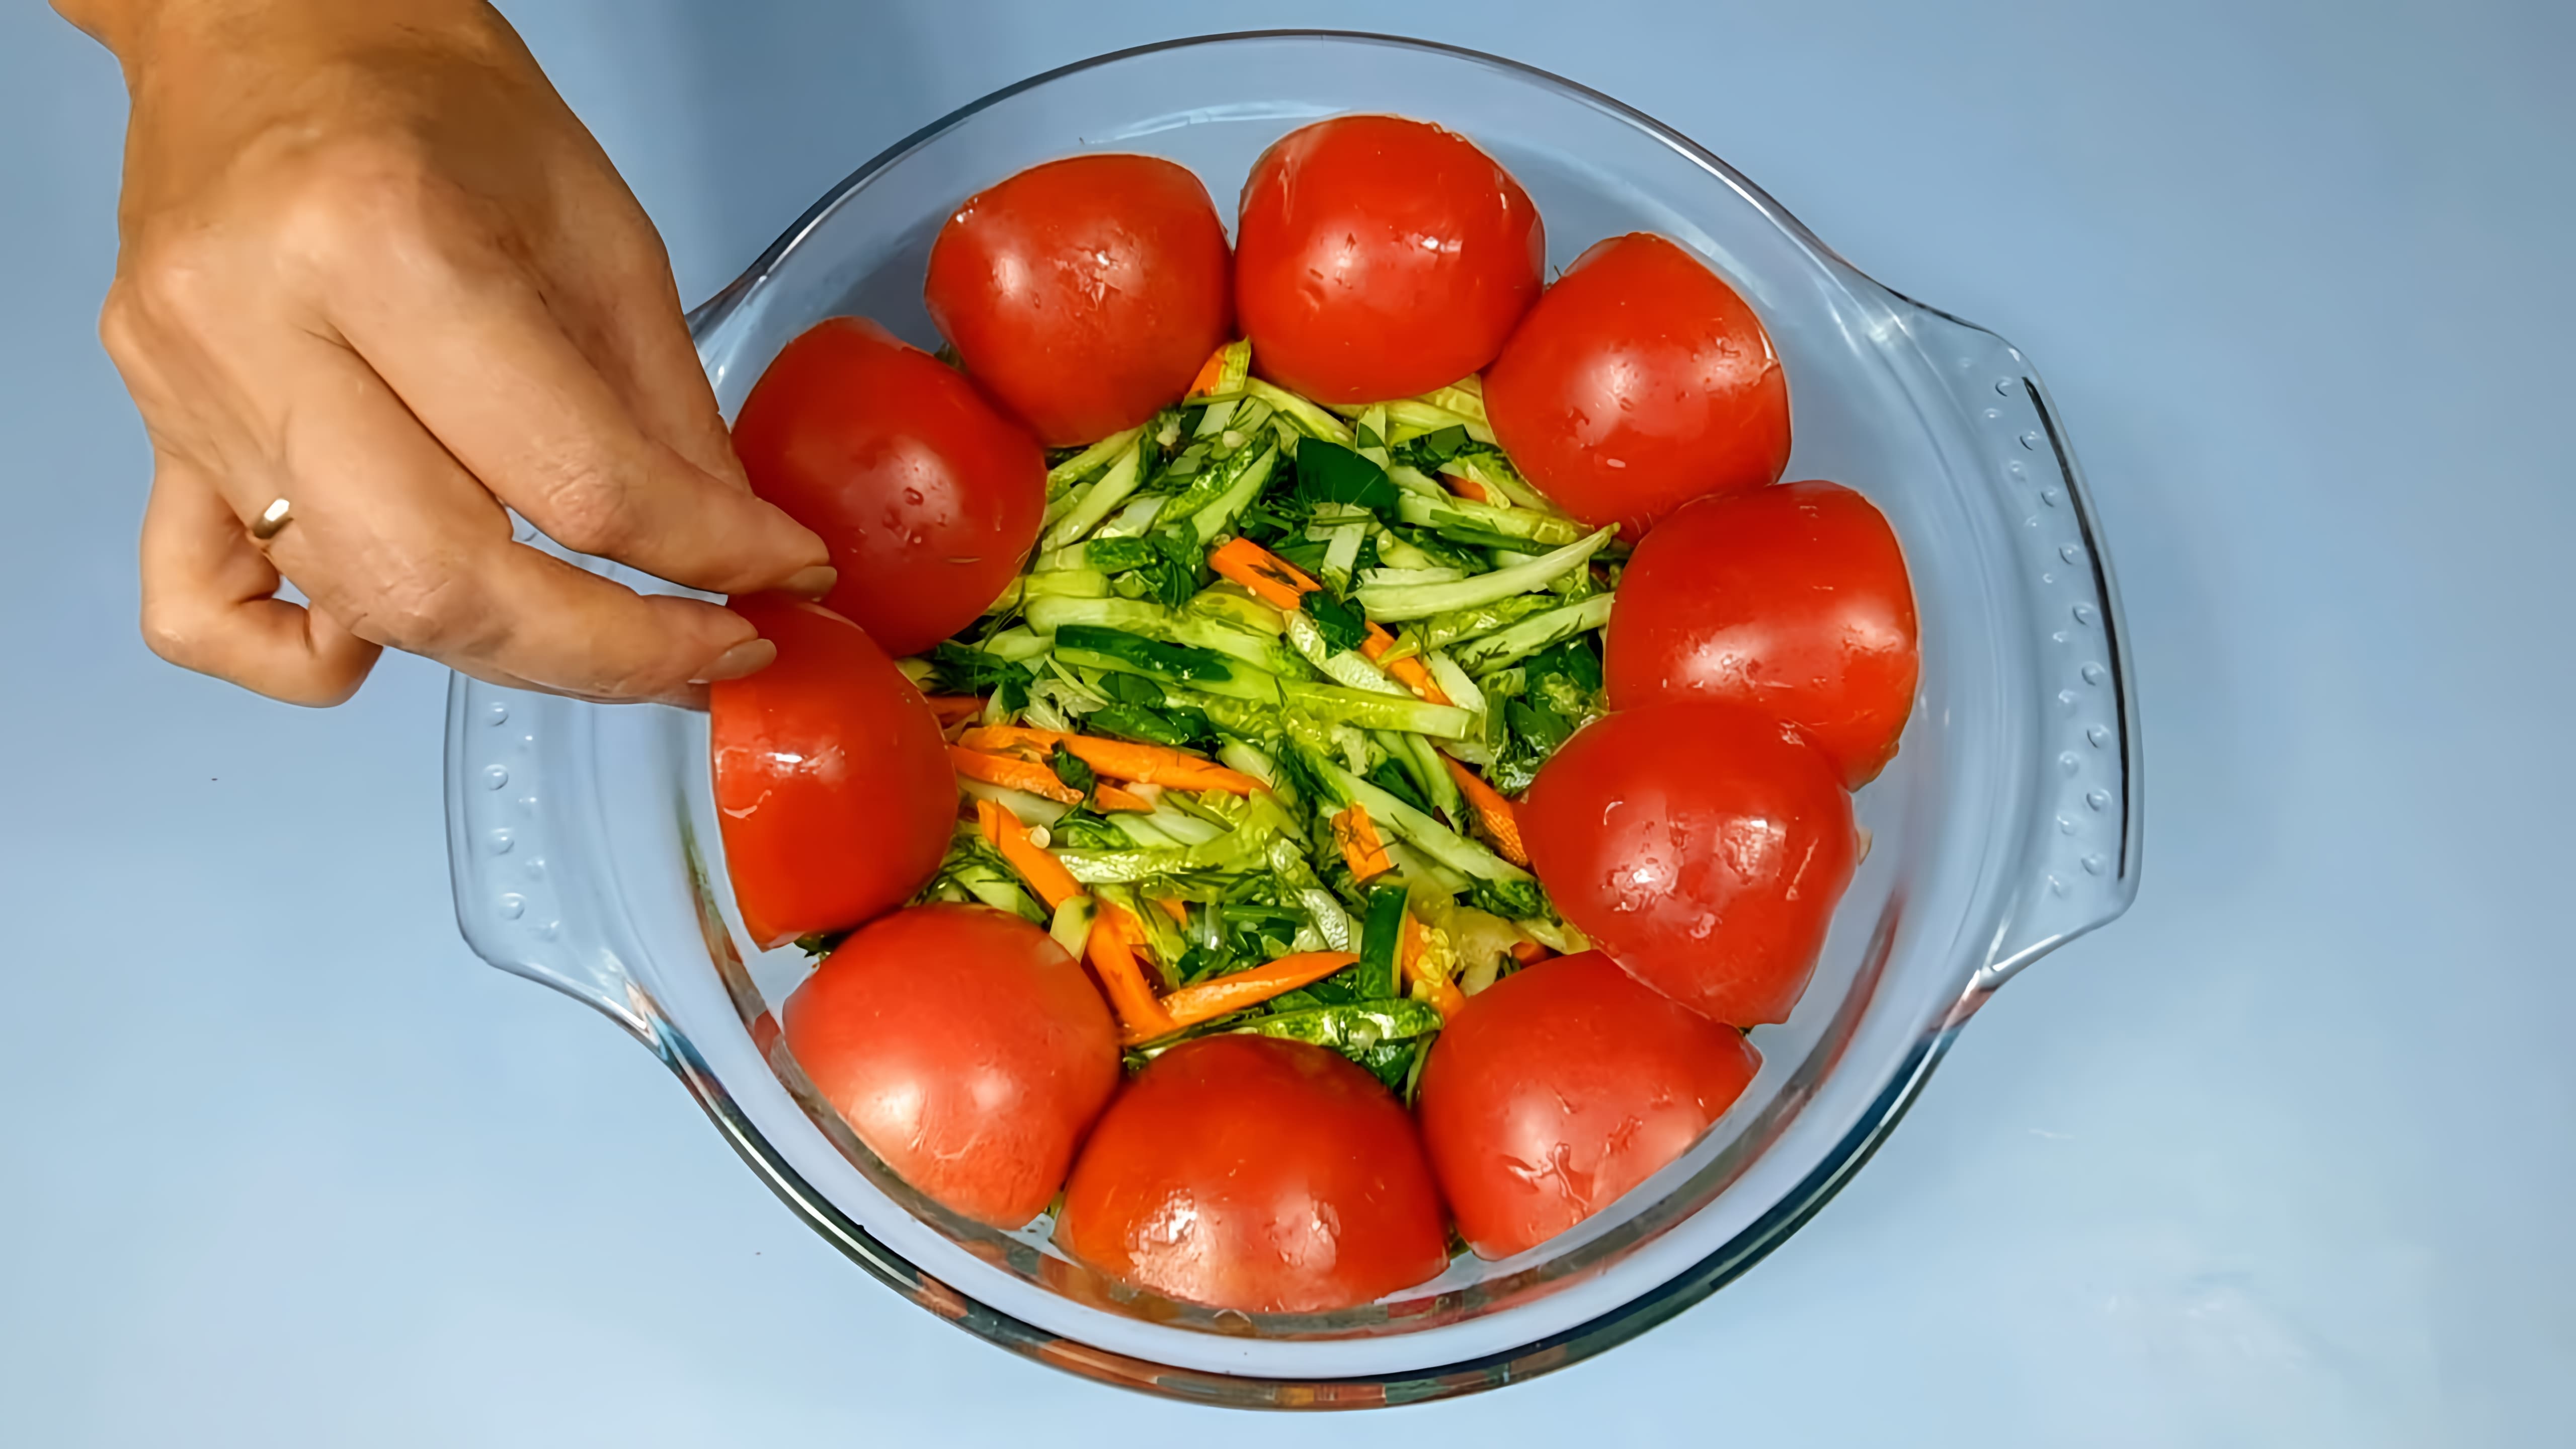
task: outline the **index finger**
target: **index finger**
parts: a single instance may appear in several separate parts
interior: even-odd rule
[[[335,289],[327,304],[331,323],[438,442],[495,496],[567,548],[620,561],[681,585],[728,594],[778,589],[818,596],[831,586],[828,552],[821,538],[771,504],[700,468],[639,426],[601,374],[570,340],[527,275],[499,250],[463,241],[440,247],[396,248],[394,274]]]

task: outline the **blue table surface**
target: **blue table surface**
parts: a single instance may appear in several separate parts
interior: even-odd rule
[[[0,802],[7,952],[0,979],[0,1441],[31,1446],[872,1443],[1415,1442],[2345,1446],[2564,1442],[2576,1345],[2576,977],[2561,927],[2568,882],[2571,522],[2568,243],[2576,231],[2576,11],[2550,4],[1385,4],[750,4],[529,0],[507,7],[667,232],[685,295],[711,292],[829,183],[895,137],[990,88],[1086,54],[1222,24],[1400,29],[1524,57],[1632,101],[1723,153],[1874,276],[2008,335],[2039,361],[2097,487],[2137,649],[2150,784],[2146,886],[2127,919],[2032,969],[1982,1014],[1891,1144],[1813,1223],[1738,1285],[1627,1348],[1525,1387],[1439,1407],[1332,1420],[1229,1416],[1111,1393],[1001,1355],[880,1291],[771,1199],[651,1059],[582,1008],[478,964],[454,932],[439,826],[440,670],[393,659],[346,709],[296,712],[159,665],[136,639],[133,549],[147,449],[92,329],[110,268],[123,97],[109,59],[32,2],[0,8],[0,498],[0,753],[20,761]]]

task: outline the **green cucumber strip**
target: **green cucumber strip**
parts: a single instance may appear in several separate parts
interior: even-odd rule
[[[1468,417],[1424,401],[1405,398],[1380,404],[1334,406],[1331,410],[1345,418],[1356,418],[1372,409],[1383,407],[1387,424],[1429,431],[1452,425],[1461,426],[1476,440],[1489,445],[1496,441],[1490,426],[1481,419]]]
[[[1252,454],[1252,461],[1241,469],[1229,487],[1212,501],[1190,513],[1187,519],[1198,542],[1204,545],[1230,526],[1243,509],[1261,494],[1275,470],[1283,451],[1275,440],[1247,446],[1244,452]]]
[[[1096,570],[1075,568],[1022,576],[1014,580],[984,612],[987,616],[1008,611],[1045,598],[1105,598],[1110,593],[1107,575]]]
[[[1448,738],[1468,738],[1475,726],[1475,715],[1454,705],[1435,705],[1404,694],[1382,694],[1333,685],[1290,682],[1281,687],[1286,700],[1326,724],[1346,724],[1365,729],[1388,729]]]
[[[1420,618],[1447,611],[1472,608],[1537,589],[1563,574],[1584,565],[1617,534],[1616,526],[1606,527],[1568,545],[1522,563],[1453,583],[1385,588],[1361,588],[1355,598],[1370,615],[1381,622]]]
[[[1444,411],[1470,424],[1488,425],[1489,421],[1480,386],[1475,390],[1456,385],[1432,389],[1417,400],[1426,406]]]
[[[1570,518],[1525,508],[1505,508],[1458,498],[1439,500],[1408,494],[1398,501],[1398,516],[1404,523],[1444,530],[1461,528],[1504,535],[1552,546],[1570,544],[1582,536],[1582,529]]]
[[[1577,603],[1535,615],[1499,631],[1455,646],[1454,653],[1458,665],[1472,674],[1482,675],[1508,666],[1584,632],[1606,626],[1611,616],[1616,594],[1606,592],[1590,596]]]
[[[1080,453],[1049,470],[1046,480],[1049,491],[1090,479],[1111,465],[1143,433],[1143,424],[1104,438],[1087,447]]]
[[[1081,539],[1097,526],[1137,488],[1143,476],[1141,444],[1132,439],[1110,468],[1048,529],[1039,546],[1046,550],[1060,549]]]
[[[1370,892],[1360,948],[1362,979],[1391,998],[1405,995],[1400,974],[1400,939],[1405,913],[1406,890],[1397,886],[1382,886]]]
[[[1533,877],[1477,842],[1450,829],[1376,785],[1361,778],[1336,763],[1324,759],[1315,766],[1332,777],[1332,783],[1365,808],[1373,820],[1386,826],[1432,859],[1479,880],[1505,882],[1530,881]]]
[[[1162,684],[1185,686],[1208,694],[1274,705],[1281,700],[1281,686],[1276,677],[1214,650],[1156,640],[1132,632],[1106,627],[1066,624],[1055,633],[1056,656],[1075,666],[1144,675]]]
[[[1353,436],[1347,425],[1309,400],[1280,388],[1256,376],[1246,382],[1246,394],[1268,403],[1293,422],[1303,434],[1328,440],[1347,448],[1353,445]]]

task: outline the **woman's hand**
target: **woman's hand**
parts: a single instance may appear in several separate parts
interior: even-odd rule
[[[691,700],[708,680],[751,673],[775,653],[739,615],[694,599],[642,596],[513,541],[506,505],[560,543],[705,591],[823,593],[833,580],[822,540],[750,493],[683,325],[675,286],[658,236],[601,151],[496,12],[466,0],[58,0],[58,8],[118,53],[132,94],[117,274],[102,315],[101,336],[141,410],[157,461],[141,544],[144,634],[163,657],[284,700],[322,706],[347,698],[388,644],[486,679],[602,699]],[[249,526],[283,498],[290,521],[263,540]],[[312,607],[274,598],[282,576]]]

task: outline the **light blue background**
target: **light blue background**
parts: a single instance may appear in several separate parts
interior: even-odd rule
[[[2570,678],[2570,235],[2576,235],[2576,13],[2559,4],[1353,4],[525,2],[509,9],[668,233],[685,295],[711,292],[831,181],[902,133],[1001,83],[1093,52],[1207,28],[1306,23],[1408,30],[1533,60],[1638,104],[1725,154],[1868,272],[2015,339],[2045,370],[2099,493],[2142,675],[2150,800],[2146,887],[2129,919],[2033,969],[1981,1016],[1890,1146],[1815,1222],[1740,1284],[1628,1348],[1535,1384],[1451,1406],[1329,1421],[1215,1416],[1094,1388],[988,1350],[875,1288],[754,1183],[656,1063],[583,1009],[477,964],[454,934],[439,832],[439,671],[392,659],[353,706],[317,715],[265,704],[155,663],[135,638],[132,549],[146,450],[91,328],[110,269],[122,97],[109,60],[30,0],[0,9],[0,756],[13,760],[0,811],[0,1440],[15,1445],[1130,1444],[1409,1443],[2520,1445],[2567,1441],[2576,1381],[2576,974],[2567,944]]]

